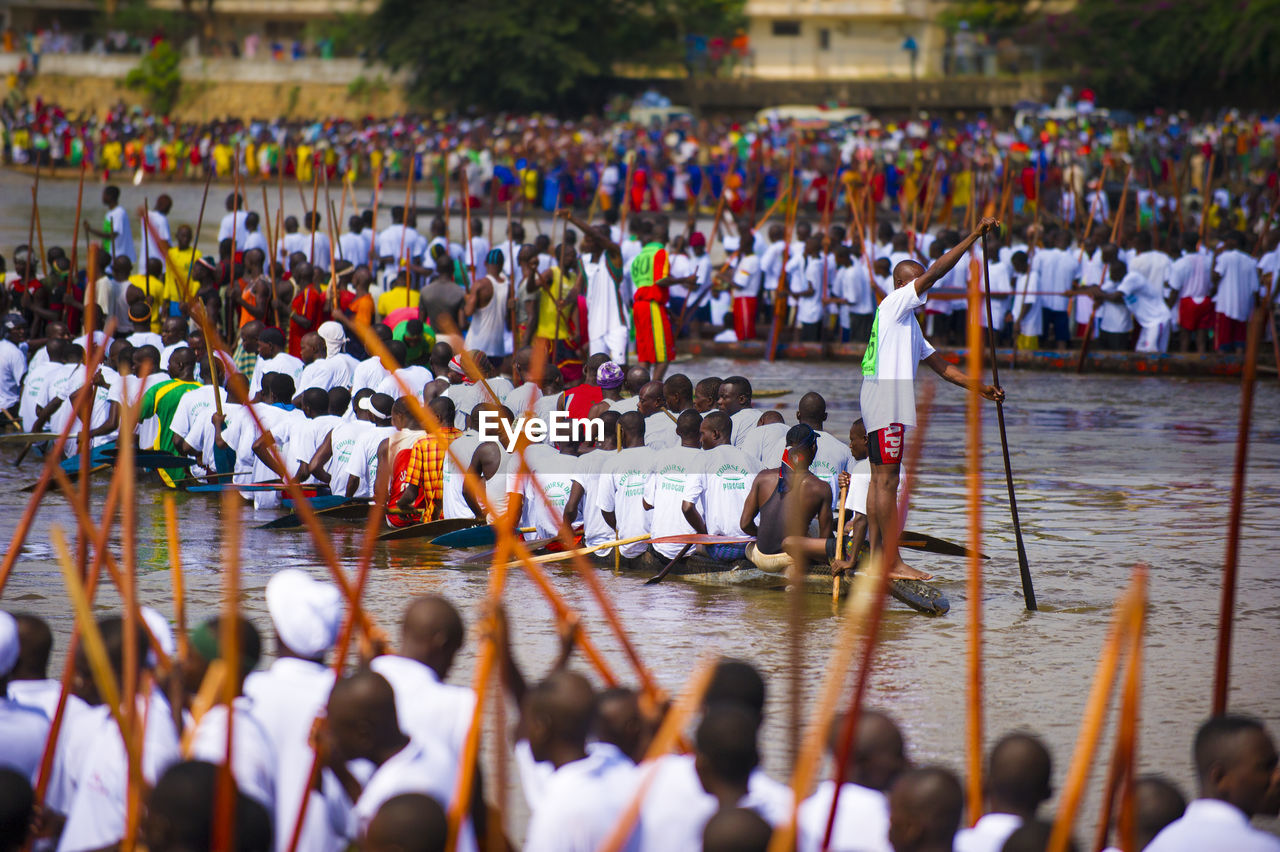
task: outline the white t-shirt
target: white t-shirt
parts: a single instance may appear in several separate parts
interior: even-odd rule
[[[616,457],[617,453],[599,449],[578,456],[575,479],[583,489],[580,512],[583,525],[583,546],[593,546],[616,538],[613,529],[607,525],[603,518],[600,496],[601,488],[604,477],[602,471]]]
[[[526,381],[508,393],[503,403],[519,418],[532,410],[535,403],[542,398],[543,394],[539,386],[533,382]]]
[[[185,393],[179,401],[170,425],[170,430],[200,453],[201,461],[208,469],[214,465],[214,441],[204,441],[203,431],[212,426],[212,417],[217,411],[215,400],[215,390],[222,398],[224,409],[228,406],[225,392],[209,384]]]
[[[50,723],[45,714],[37,708],[22,705],[8,698],[0,696],[0,766],[12,769],[23,775],[33,784],[36,780]]]
[[[828,482],[832,492],[832,507],[834,508],[839,495],[838,477],[840,473],[850,471],[855,463],[848,445],[827,432],[819,430],[817,449],[814,460],[810,467],[811,473]]]
[[[264,359],[260,357],[256,364],[250,386],[250,398],[255,397],[261,389],[262,377],[269,373],[280,373],[288,375],[294,380],[296,390],[305,365],[300,359],[281,350],[275,357],[268,359]]]
[[[732,423],[731,436],[733,446],[741,448],[746,440],[757,426],[762,411],[748,407],[740,410],[730,417]]]
[[[305,366],[298,381],[296,390],[300,395],[305,389],[316,388],[327,391],[335,387],[348,387],[351,383],[351,368],[347,358],[340,355],[329,358],[318,358]]]
[[[601,469],[601,478],[598,496],[600,511],[615,512],[617,538],[629,538],[649,533],[649,513],[643,508],[647,481],[660,460],[658,452],[647,447],[625,448],[611,456]],[[621,556],[632,559],[647,550],[647,540],[620,546]]]
[[[384,378],[391,374],[383,366],[378,356],[372,356],[360,362],[352,372],[351,389],[353,396],[361,390],[366,388],[375,389]]]
[[[1258,264],[1251,256],[1237,250],[1228,250],[1219,255],[1214,264],[1214,271],[1221,276],[1216,294],[1214,298],[1216,311],[1238,321],[1247,321],[1254,305],[1256,295],[1259,289]]]
[[[467,518],[473,517],[473,512],[466,502],[465,481],[465,474],[479,445],[479,437],[477,432],[469,430],[457,437],[450,445],[450,453],[446,454],[442,469],[442,517],[446,519]],[[460,468],[452,461],[455,454],[464,467]]]
[[[0,408],[8,409],[20,400],[20,386],[27,369],[27,359],[21,348],[8,339],[2,339],[0,343]]]
[[[469,688],[442,683],[434,670],[416,660],[394,655],[381,655],[370,662],[370,668],[387,679],[395,693],[397,716],[402,731],[415,740],[437,742],[456,756],[461,756],[475,707],[475,693]]]
[[[105,848],[122,839],[125,831],[127,778],[128,770],[124,743],[114,718],[107,712],[97,718],[97,728],[87,741],[90,751],[85,757],[58,847],[59,852],[79,852]],[[168,703],[158,691],[152,690],[150,694],[137,696],[138,718],[145,720],[144,740],[142,752],[142,776],[152,786],[169,766],[181,759],[178,739]]]
[[[781,456],[786,447],[785,438],[790,427],[784,423],[770,423],[757,426],[745,440],[741,449],[760,463],[762,469],[777,467],[781,462]]]
[[[135,269],[137,269],[137,261],[128,213],[122,206],[117,205],[106,214],[106,222],[115,236],[110,241],[112,259],[123,256],[128,258]]]
[[[797,303],[796,322],[802,324],[809,324],[820,322],[824,314],[823,297],[823,282],[826,266],[824,259],[820,257],[806,258],[804,277],[806,284],[801,292],[809,295],[797,296]]]
[[[636,765],[615,747],[601,744],[589,750],[586,757],[561,766],[547,779],[529,823],[524,852],[595,852],[610,834],[633,796],[637,777]],[[634,834],[624,849],[635,850],[639,845],[639,838]]]
[[[248,232],[245,223],[248,216],[248,211],[242,210],[225,213],[220,222],[218,236],[219,244],[224,240],[234,238],[238,252],[245,244]]]
[[[829,847],[832,852],[893,852],[888,837],[889,815],[887,798],[883,793],[852,783],[844,783],[842,787]],[[800,852],[818,852],[824,836],[835,788],[834,781],[827,780],[820,783],[814,793],[800,805],[797,823],[797,847]]]
[[[660,410],[645,418],[645,445],[655,449],[665,449],[678,446],[680,441],[676,431],[676,423],[666,411]]]
[[[391,426],[379,426],[359,432],[344,472],[359,483],[354,496],[359,498],[366,499],[373,497],[378,474],[379,462],[378,450],[382,442],[394,434],[396,430]]]
[[[1002,813],[990,813],[982,816],[973,827],[960,829],[955,836],[954,848],[956,852],[999,852],[1010,835],[1022,825],[1023,819],[1015,815]]]
[[[383,378],[376,388],[376,392],[386,394],[398,399],[405,395],[401,386],[401,381],[407,386],[414,395],[420,398],[423,389],[427,383],[433,381],[434,377],[430,370],[424,367],[414,365],[397,369],[394,373]]]
[[[696,772],[693,755],[669,755],[658,759],[657,771],[642,804],[637,832],[641,852],[671,852],[675,850],[696,850],[701,848],[702,833],[706,823],[718,810],[718,801],[703,789]],[[757,769],[749,778],[747,796],[737,805],[754,810],[775,827],[788,821],[791,817],[792,799],[790,788],[778,783]],[[651,766],[645,763],[635,771],[642,776]]]
[[[1158,283],[1139,273],[1130,272],[1120,284],[1119,290],[1124,296],[1126,305],[1139,325],[1145,328],[1159,325],[1168,321],[1172,315],[1163,298],[1162,288]]]
[[[334,682],[334,670],[321,664],[295,658],[279,658],[268,669],[251,673],[245,681],[244,693],[251,701],[250,709],[263,728],[274,748],[277,764],[274,819],[276,851],[287,851],[302,796],[307,784],[313,753],[308,741],[314,719],[326,703]],[[299,848],[314,849],[327,848],[316,843],[330,834],[319,794],[313,794]]]
[[[704,521],[709,535],[744,535],[740,523],[743,506],[756,474],[761,469],[756,461],[740,449],[729,445],[723,445],[703,451],[695,457],[691,472],[687,479],[682,499],[696,506]]]
[[[1210,294],[1212,290],[1211,272],[1212,258],[1201,252],[1185,253],[1173,263],[1170,272],[1169,281],[1171,290],[1179,295],[1180,299],[1190,298],[1197,304],[1202,303]]]
[[[687,481],[692,475],[702,450],[677,445],[659,452],[659,465],[647,480],[645,490],[645,502],[653,507],[650,517],[651,534],[653,538],[691,534],[695,532],[683,514],[682,503]],[[668,558],[675,558],[683,548],[683,544],[659,543],[652,546],[656,552]]]
[[[1131,331],[1133,326],[1133,317],[1126,304],[1109,301],[1104,301],[1101,306],[1100,315],[1100,327],[1103,332],[1110,333],[1125,333]],[[1117,282],[1108,274],[1107,279],[1100,288],[1105,293],[1111,293],[1118,292],[1123,284],[1133,278],[1142,279],[1135,273],[1129,272],[1121,282]],[[1131,289],[1144,287],[1146,282],[1140,280],[1129,283]]]
[[[148,259],[157,259],[163,263],[166,261],[163,250],[157,241],[156,236],[166,243],[171,243],[171,237],[168,219],[166,215],[154,210],[150,210],[147,215],[153,229],[149,230],[144,227],[142,237],[146,244],[146,252]]]
[[[235,699],[232,756],[232,772],[239,790],[260,803],[272,814],[275,809],[275,781],[277,762],[274,747],[265,729],[251,711],[252,702],[242,696]],[[206,761],[218,765],[224,762],[226,751],[226,705],[219,704],[209,709],[201,719],[194,733],[189,752],[189,759]]]
[[[850,470],[850,484],[844,508],[857,514],[867,515],[866,504],[871,475],[869,457],[859,460],[855,460]]]
[[[734,297],[743,298],[758,297],[762,283],[761,261],[757,255],[753,254],[740,258],[736,265],[732,283]]]
[[[1197,799],[1189,803],[1183,816],[1166,826],[1146,847],[1147,852],[1190,852],[1209,849],[1226,850],[1233,852],[1280,852],[1280,839],[1252,827],[1244,813],[1227,802],[1210,799]]]
[[[913,311],[926,304],[927,298],[916,293],[914,281],[904,285],[882,300],[876,312],[871,336],[862,363],[863,381],[860,397],[862,414],[867,431],[874,432],[896,423],[913,427],[916,423],[914,383],[919,363],[934,353],[934,349],[925,338]]]
[[[512,456],[507,477],[507,493],[520,493],[523,499],[522,527],[535,527],[534,538],[547,538],[558,535],[562,521],[564,508],[568,501],[577,469],[577,458],[558,452],[546,444],[534,444],[525,451],[532,475],[521,473],[517,455]],[[539,485],[551,504],[550,510],[537,491]]]

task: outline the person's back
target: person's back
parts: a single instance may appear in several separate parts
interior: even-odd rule
[[[419,304],[420,312],[424,313],[433,328],[440,332],[456,333],[460,328],[460,314],[466,291],[450,277],[437,275],[419,290]]]

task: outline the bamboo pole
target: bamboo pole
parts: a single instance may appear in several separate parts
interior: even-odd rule
[[[175,500],[172,493],[165,493],[164,506],[171,575],[177,660],[178,666],[184,665],[189,656],[185,602],[185,583],[181,555],[181,542],[179,534]],[[181,734],[182,728],[182,710],[184,703],[183,682],[180,676],[171,677],[170,694],[170,703],[177,729]]]
[[[1215,661],[1212,712],[1215,717],[1226,713],[1229,697],[1230,667],[1240,539],[1258,355],[1266,309],[1260,306],[1254,309],[1248,325],[1245,360],[1241,380],[1241,404],[1233,471],[1232,490],[1223,573]]]
[[[799,807],[811,790],[827,743],[830,725],[847,683],[855,651],[869,639],[867,628],[880,584],[884,566],[881,559],[869,559],[864,565],[864,571],[855,575],[850,595],[851,601],[840,624],[838,640],[834,643],[825,671],[826,675],[813,714],[805,732],[804,744],[794,765],[791,784],[793,797],[790,823],[777,827],[770,842],[769,852],[790,852],[794,847]],[[843,778],[836,776],[832,779],[837,786],[843,783]]]
[[[641,765],[644,769],[631,800],[616,824],[599,847],[599,852],[620,852],[628,843],[639,819],[641,810],[650,787],[655,779],[660,764],[658,758],[670,752],[679,740],[688,721],[699,708],[715,669],[713,659],[705,658],[699,664],[690,677],[679,699],[667,714],[652,741]]]
[[[1077,740],[1048,845],[1048,852],[1066,852],[1077,812],[1082,799],[1104,720],[1124,645],[1131,630],[1135,614],[1141,612],[1141,603],[1144,592],[1144,572],[1138,568],[1129,586],[1117,602],[1109,632],[1100,655]]]
[[[896,553],[898,542],[914,482],[914,475],[927,432],[933,396],[933,384],[926,384],[918,416],[919,423],[907,452],[904,467],[906,473],[901,484],[896,523],[881,531],[882,543],[881,552],[871,554],[871,560],[879,562],[879,566],[873,569],[879,576],[866,625],[855,688],[835,752],[833,778],[841,779],[845,778],[854,752],[854,739],[870,677],[870,672],[889,585],[889,571],[884,558],[885,553]],[[824,852],[830,848],[842,785],[838,783],[834,786],[832,799],[819,849]]]
[[[970,554],[966,590],[969,613],[967,629],[968,644],[966,666],[966,748],[967,812],[972,825],[983,813],[983,669],[982,664],[983,634],[982,526],[982,397],[974,391],[967,395],[966,423],[967,491]],[[971,270],[968,292],[967,369],[969,380],[980,385],[983,371],[982,325],[980,321],[981,292]]]
[[[226,720],[223,763],[219,767],[214,801],[211,846],[215,852],[229,852],[233,847],[236,818],[236,787],[232,771],[234,751],[234,702],[239,689],[240,668],[239,631],[240,512],[241,497],[235,491],[224,491],[222,497],[223,576],[224,580],[223,609],[220,627],[221,658],[226,675],[223,679],[221,701],[225,708]]]

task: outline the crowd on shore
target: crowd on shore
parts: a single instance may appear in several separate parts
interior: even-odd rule
[[[495,742],[516,775],[531,816],[527,826],[514,826],[500,811],[506,774],[476,779],[472,799],[456,800],[477,694],[448,681],[468,635],[462,614],[442,596],[415,597],[407,604],[394,653],[379,641],[362,653],[355,669],[332,661],[344,605],[338,587],[294,568],[273,575],[265,591],[269,632],[242,617],[199,617],[180,646],[165,615],[149,607],[97,621],[109,667],[97,670],[81,645],[48,767],[39,766],[64,687],[49,672],[55,646],[48,624],[31,614],[0,612],[0,848],[17,851],[27,842],[68,852],[142,844],[153,852],[369,849],[432,852],[446,849],[449,813],[459,814],[455,849],[509,849],[507,834],[524,836],[524,850],[765,852],[773,833],[795,820],[798,849],[988,852],[1045,850],[1051,830],[1052,755],[1039,738],[1025,729],[1000,736],[984,762],[982,811],[968,811],[962,782],[951,767],[916,763],[910,738],[889,713],[862,708],[853,737],[852,760],[840,764],[844,718],[831,720],[828,777],[798,794],[763,771],[760,736],[768,685],[751,662],[728,658],[717,661],[689,730],[688,754],[651,749],[663,715],[648,695],[624,685],[601,689],[571,667],[577,630],[563,624],[559,659],[545,675],[526,675],[512,649],[519,646],[500,608],[482,613],[484,634],[495,642],[504,690],[495,699],[516,707],[514,722]],[[1273,737],[1259,721],[1227,714],[1200,725],[1190,751],[1198,788],[1191,802],[1175,782],[1147,775],[1133,782],[1131,835],[1114,834],[1114,848],[1158,852],[1280,849],[1280,839],[1250,826],[1250,818],[1274,816],[1280,806],[1280,780]],[[239,646],[231,690],[200,691],[233,634]],[[103,677],[114,678],[127,698],[120,708],[108,707],[101,691]],[[219,765],[230,766],[232,796],[220,800]],[[37,809],[31,788],[41,771],[49,773]],[[139,730],[133,758],[121,730]],[[620,824],[628,827],[616,843],[606,843]],[[268,646],[276,659],[258,668]]]

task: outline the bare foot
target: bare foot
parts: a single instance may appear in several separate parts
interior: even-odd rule
[[[899,558],[889,572],[890,579],[905,579],[926,581],[933,579],[933,575],[911,567],[905,563]]]

